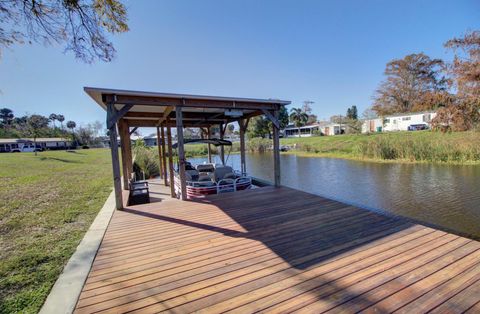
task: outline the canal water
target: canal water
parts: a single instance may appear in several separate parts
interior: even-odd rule
[[[471,235],[480,239],[480,166],[467,165],[465,166],[451,165],[375,163],[328,158],[301,157],[293,155],[281,155],[281,170],[282,184],[287,186],[371,209],[384,211]],[[250,175],[273,182],[273,160],[271,154],[248,154],[246,157],[247,171]],[[227,163],[236,169],[240,169],[240,156],[236,154],[229,156]],[[206,161],[205,158],[190,159],[194,163]]]

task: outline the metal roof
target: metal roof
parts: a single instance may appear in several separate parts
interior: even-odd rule
[[[290,101],[275,99],[264,99],[198,95],[139,91],[112,89],[106,88],[84,87],[84,91],[99,105],[106,110],[106,102],[111,102],[117,110],[121,110],[126,105],[131,106],[122,118],[132,127],[153,126],[167,119],[174,124],[176,120],[176,113],[174,108],[181,107],[182,117],[183,123],[186,127],[212,125],[232,122],[242,118],[247,118],[264,114],[266,110],[277,110],[281,106],[290,104]],[[240,115],[235,115],[237,111],[241,111]]]
[[[161,98],[180,99],[221,101],[242,102],[256,103],[275,104],[287,105],[291,104],[291,101],[276,99],[262,99],[252,98],[236,97],[214,96],[203,95],[181,94],[175,93],[153,92],[126,90],[106,88],[88,87],[84,87],[84,91],[100,105],[105,108],[105,105],[102,100],[102,95],[120,95],[131,96],[152,97]]]

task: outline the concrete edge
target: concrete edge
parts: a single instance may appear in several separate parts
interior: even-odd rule
[[[64,268],[49,294],[39,313],[43,314],[60,313],[72,313],[74,310],[81,292],[90,270],[111,218],[115,209],[115,199],[114,192],[112,191],[82,240]]]

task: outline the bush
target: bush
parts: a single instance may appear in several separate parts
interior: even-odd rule
[[[137,178],[142,178],[144,173],[146,179],[154,177],[159,175],[159,162],[158,153],[155,149],[143,146],[144,145],[135,145],[134,150],[134,163],[133,167],[136,174]]]
[[[246,149],[251,152],[264,152],[268,150],[272,147],[273,143],[270,139],[260,138],[253,138],[249,140],[248,140],[246,144]]]

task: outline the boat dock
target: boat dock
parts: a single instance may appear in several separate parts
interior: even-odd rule
[[[195,312],[208,313],[233,312],[241,313],[262,312],[280,313],[367,312],[384,313],[391,312],[478,313],[480,306],[480,242],[396,218],[386,216],[307,193],[285,187],[267,187],[218,195],[195,201],[182,201],[171,198],[169,189],[158,180],[149,183],[153,203],[127,207],[114,213],[77,303],[75,313],[156,313],[160,312],[183,313]]]
[[[106,110],[110,142],[116,143],[118,129],[120,137],[121,165],[117,147],[111,146],[115,209],[76,305],[75,313],[181,313],[268,312],[275,313],[298,312],[306,313],[341,312],[434,312],[443,313],[480,312],[480,242],[398,218],[389,217],[353,206],[282,186],[280,170],[280,110],[291,102],[285,100],[210,96],[119,90],[85,87],[86,91],[99,106]],[[239,126],[241,174],[246,177],[245,134],[250,119],[262,115],[272,123],[273,186],[219,194],[191,201],[186,189],[200,180],[187,182],[187,164],[184,146],[183,129],[187,127],[199,128],[207,139],[211,139],[212,128],[217,128],[222,141],[228,124],[235,123]],[[156,127],[161,180],[150,182],[149,189],[152,203],[130,206],[126,196],[132,188],[133,162],[130,134],[138,127]],[[176,127],[178,171],[174,169],[172,127]],[[220,161],[225,165],[224,148],[219,146]],[[208,143],[208,158],[210,163],[212,152]]]

